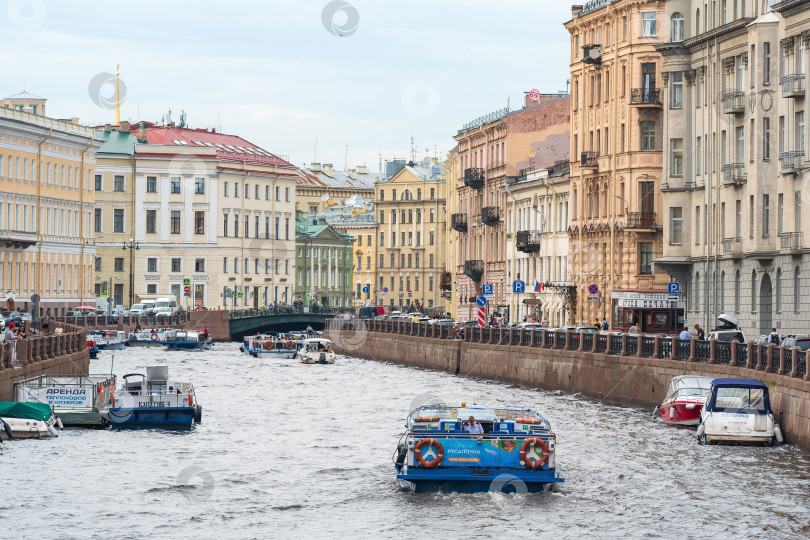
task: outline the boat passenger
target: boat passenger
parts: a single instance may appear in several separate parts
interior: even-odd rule
[[[209,333],[207,327],[204,327],[203,332],[204,340],[207,344],[208,340],[208,335]]]
[[[483,428],[481,424],[476,422],[475,418],[471,415],[469,418],[469,424],[465,428],[467,432],[474,435],[479,434],[483,434]]]
[[[314,331],[314,330],[311,325],[308,325],[306,329],[306,332],[309,333],[313,333]]]

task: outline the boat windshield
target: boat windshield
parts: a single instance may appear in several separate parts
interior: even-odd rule
[[[707,388],[682,388],[677,391],[676,397],[708,397],[710,390]]]
[[[767,413],[765,402],[765,398],[764,389],[758,388],[725,388],[721,387],[716,389],[716,397],[714,410],[725,412],[756,413]]]

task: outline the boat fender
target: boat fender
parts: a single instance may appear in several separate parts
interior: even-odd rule
[[[285,345],[287,349],[287,350],[291,350],[295,348],[295,344],[292,340],[288,340]]]
[[[194,422],[197,423],[201,423],[202,415],[202,408],[199,404],[195,407],[194,416]]]
[[[239,347],[240,352],[244,353],[245,351],[244,347],[242,346]]]
[[[116,404],[116,400],[115,395],[111,393],[111,407],[114,408],[115,408]]]
[[[159,336],[158,335],[158,334],[154,332],[150,335],[150,339],[153,341],[157,341]]]
[[[705,424],[702,423],[698,426],[697,431],[697,437],[699,438],[704,434],[705,430]]]
[[[54,437],[58,437],[58,433],[56,429],[51,425],[47,425],[47,429],[50,434]]]
[[[528,438],[521,444],[519,454],[521,464],[531,469],[535,469],[539,467],[548,460],[549,454],[548,444],[543,439],[537,438]],[[535,446],[535,450],[536,452],[538,447],[542,452],[542,454],[538,459],[533,461],[528,459],[527,455],[532,444]]]
[[[188,399],[188,405],[189,407],[193,407],[193,395],[190,393],[189,392]]]
[[[420,465],[427,468],[435,468],[442,462],[444,449],[440,442],[438,440],[430,438],[420,440],[420,441],[415,448],[415,457]],[[422,454],[422,449],[426,446],[435,446],[437,451],[435,458],[429,461],[425,460]]]
[[[675,406],[674,405],[670,407],[669,416],[671,420],[674,419],[675,410]]]
[[[56,418],[56,426],[61,430],[65,429],[64,428],[64,426],[61,420],[61,418],[57,417]]]
[[[0,423],[2,423],[2,426],[4,431],[9,439],[13,438],[13,433],[11,428],[9,424],[3,420],[1,419],[0,418]]]
[[[780,444],[784,442],[783,434],[779,425],[775,423],[774,427],[774,431],[776,440]]]
[[[653,412],[653,414],[654,416],[658,416],[660,412],[660,406],[656,406]]]

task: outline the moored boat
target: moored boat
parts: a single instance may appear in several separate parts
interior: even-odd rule
[[[22,439],[39,438],[47,438],[53,436],[59,436],[55,426],[61,426],[60,422],[54,414],[50,405],[42,403],[8,402],[0,402],[0,440],[4,441],[10,438]]]
[[[296,344],[293,340],[285,339],[281,339],[278,335],[264,334],[244,338],[242,346],[239,347],[241,351],[251,356],[257,357],[287,359],[291,359],[295,357],[300,346]]]
[[[93,340],[98,348],[101,350],[119,350],[124,348],[126,339],[125,331],[109,330],[92,330],[87,332],[87,339]]]
[[[303,343],[297,352],[297,357],[302,363],[309,364],[334,364],[336,359],[336,355],[334,351],[330,340],[322,338],[303,339]]]
[[[126,347],[137,346],[162,346],[165,333],[161,330],[142,330],[136,331],[132,330],[129,334],[125,343]]]
[[[774,442],[783,442],[783,436],[779,425],[771,408],[768,387],[761,381],[742,379],[716,379],[712,381],[710,394],[702,411],[697,432],[698,440],[707,444],[720,443],[764,444],[770,445]]]
[[[521,492],[543,491],[564,480],[556,468],[556,437],[547,420],[535,411],[516,407],[501,407],[491,408],[474,405],[468,407],[463,403],[459,406],[431,405],[418,408],[409,414],[406,423],[407,430],[400,440],[394,455],[397,480],[403,488],[417,492],[433,491],[452,492],[510,491]]]
[[[658,414],[666,424],[676,426],[697,426],[702,409],[709,395],[713,378],[709,377],[684,375],[673,377],[669,385],[666,396],[661,405],[656,408]]]
[[[107,422],[102,413],[109,406],[114,388],[114,378],[109,375],[42,375],[14,383],[14,395],[19,402],[48,404],[64,426],[85,427],[95,427],[106,426]]]
[[[107,418],[114,428],[190,428],[192,424],[201,422],[202,408],[197,402],[192,383],[175,381],[168,379],[168,366],[148,366],[145,375],[136,373],[124,375],[124,381],[113,396],[112,402],[107,412]]]
[[[203,350],[210,347],[210,342],[205,340],[205,336],[201,332],[186,330],[166,330],[163,344],[167,350]]]

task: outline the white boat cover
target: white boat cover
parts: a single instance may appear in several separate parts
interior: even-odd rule
[[[710,377],[700,376],[684,375],[674,377],[671,381],[667,393],[667,399],[668,399],[676,395],[683,390],[700,390],[699,395],[708,395],[711,389],[711,384],[714,378]]]

